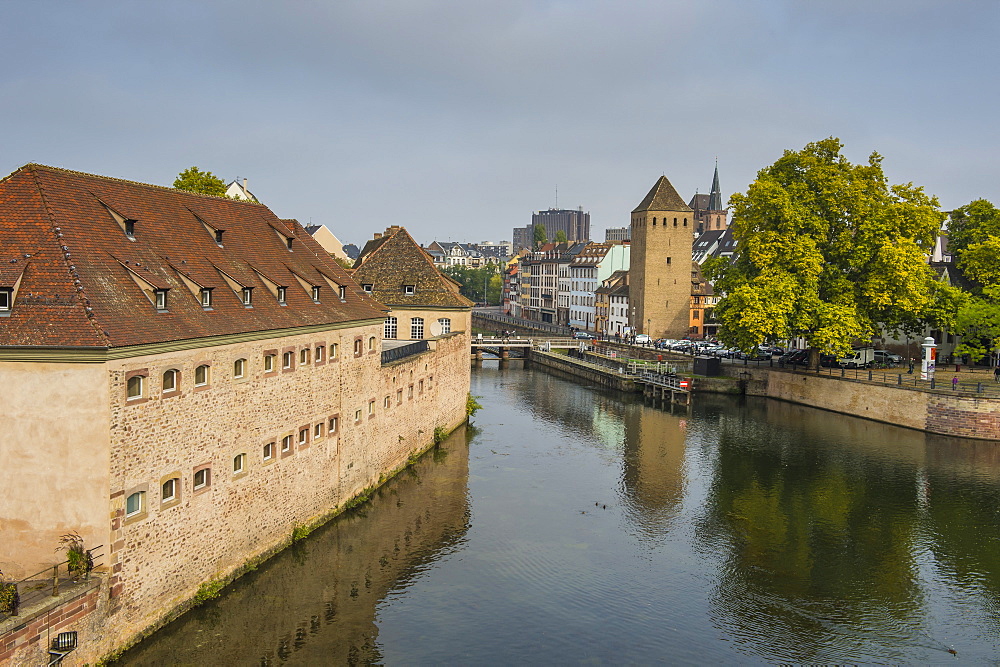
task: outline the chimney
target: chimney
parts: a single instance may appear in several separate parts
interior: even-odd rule
[[[249,197],[248,187],[247,186],[248,182],[247,178],[243,178],[243,189],[245,194]]]
[[[382,237],[382,233],[376,232],[374,235],[373,240],[377,240],[381,238]]]

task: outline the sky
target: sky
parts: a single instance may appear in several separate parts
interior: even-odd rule
[[[995,167],[1000,148],[1000,126],[997,122],[1000,3],[957,0],[686,0],[416,0],[154,1],[0,0],[0,173],[32,162],[166,186],[193,164],[228,181],[247,178],[250,190],[279,216],[328,227],[345,243],[361,244],[390,225],[403,224],[419,242],[505,240],[537,210],[581,207],[591,213],[592,237],[603,241],[605,228],[627,226],[630,212],[664,173],[684,199],[709,190],[717,159],[723,196],[745,190],[757,172],[788,151],[833,135],[844,141],[847,159],[859,163],[878,150],[889,181],[921,184],[947,210],[981,197],[1000,204]]]

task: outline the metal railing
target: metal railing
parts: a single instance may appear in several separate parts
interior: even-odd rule
[[[86,551],[91,568],[82,573],[76,573],[69,571],[68,560],[46,568],[15,582],[0,582],[0,600],[4,599],[2,593],[6,593],[13,586],[13,601],[4,608],[0,608],[0,622],[19,615],[20,609],[38,603],[46,598],[59,596],[61,587],[70,586],[75,583],[88,580],[93,566],[101,556],[99,551],[104,545],[99,545]],[[64,576],[60,576],[60,569],[64,572]]]
[[[572,331],[566,326],[521,318],[487,311],[479,311],[473,310],[473,317],[482,319],[499,324],[505,324],[525,329],[532,329],[559,335],[568,335]]]
[[[429,350],[429,344],[427,340],[420,340],[409,344],[381,351],[381,364],[384,365],[404,358],[410,356],[422,353]]]

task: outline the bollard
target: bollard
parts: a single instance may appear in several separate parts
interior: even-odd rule
[[[983,391],[982,383],[978,381],[977,386],[977,393],[982,393]]]
[[[899,376],[898,374],[897,385],[901,386],[902,384],[902,380],[903,378],[901,374]]]

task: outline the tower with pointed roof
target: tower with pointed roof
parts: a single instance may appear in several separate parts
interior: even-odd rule
[[[689,305],[691,285],[691,256],[694,227],[693,209],[686,205],[667,178],[661,176],[640,204],[631,212],[631,242],[629,323],[637,331],[654,337],[683,338],[689,331]]]
[[[688,204],[694,210],[695,232],[699,234],[706,231],[725,230],[728,223],[728,210],[725,208],[719,183],[718,163],[716,163],[710,195],[696,194]]]

